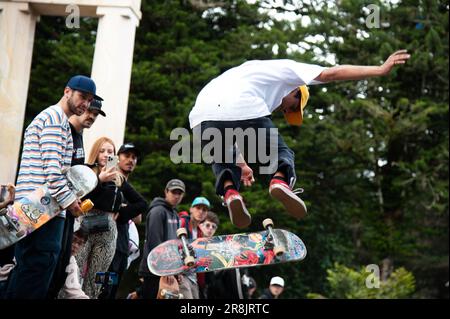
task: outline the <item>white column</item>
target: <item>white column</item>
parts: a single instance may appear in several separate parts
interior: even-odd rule
[[[0,164],[0,183],[3,184],[10,182],[15,184],[15,177],[20,154],[19,153],[23,137],[22,133],[30,74],[35,28],[37,17],[30,9],[28,3],[20,3],[0,1]]]
[[[87,159],[92,145],[96,139],[102,136],[106,136],[110,138],[114,141],[117,150],[123,142],[125,130],[132,65],[135,35],[136,28],[140,20],[130,8],[98,7],[97,13],[100,17],[98,26],[92,70],[92,76],[97,86],[97,94],[104,99],[102,110],[106,112],[106,117],[98,116],[96,121],[92,127],[84,132],[84,146]]]

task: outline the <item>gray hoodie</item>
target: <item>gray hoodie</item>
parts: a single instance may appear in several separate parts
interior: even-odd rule
[[[180,224],[178,215],[176,210],[168,204],[164,198],[158,197],[152,201],[146,219],[146,229],[145,240],[142,259],[141,260],[139,268],[139,276],[146,276],[151,275],[147,265],[147,256],[152,249],[161,243],[173,239],[177,239],[176,232]]]

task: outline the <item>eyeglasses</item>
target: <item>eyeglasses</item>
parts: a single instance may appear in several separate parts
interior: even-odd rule
[[[204,222],[203,224],[205,228],[212,228],[213,230],[217,229],[217,225],[214,223]]]

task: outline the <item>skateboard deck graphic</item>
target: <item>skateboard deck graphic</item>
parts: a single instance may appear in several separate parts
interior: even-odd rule
[[[184,264],[184,257],[181,239],[170,240],[163,243],[154,248],[149,254],[147,260],[148,267],[153,274],[160,276],[167,276],[182,273],[186,271],[205,272],[234,268],[259,266],[296,261],[299,261],[305,258],[307,252],[304,244],[300,238],[294,234],[284,230],[274,229],[274,233],[281,245],[285,247],[286,251],[281,256],[277,257],[272,249],[266,245],[268,235],[268,231],[264,231],[253,233],[216,236],[211,238],[200,238],[193,241],[188,239],[188,241],[194,252],[195,258],[194,266],[190,268]]]
[[[0,211],[0,249],[5,248],[15,243],[43,225],[62,211],[62,209],[54,198],[50,194],[48,187],[44,185]],[[70,168],[66,173],[69,188],[80,198],[86,195],[96,187],[97,183],[97,176],[89,167],[82,165],[77,165]]]

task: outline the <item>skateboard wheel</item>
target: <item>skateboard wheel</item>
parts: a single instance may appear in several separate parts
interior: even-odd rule
[[[187,233],[186,228],[179,228],[176,233],[178,238],[181,238],[182,235],[187,236]]]
[[[268,227],[268,226],[272,226],[273,228],[274,224],[272,220],[273,219],[268,218],[263,221],[263,226],[266,230]]]
[[[195,262],[195,258],[191,256],[187,256],[184,260],[184,264],[189,267],[192,267],[193,266]]]
[[[84,200],[81,204],[81,207],[80,207],[83,213],[86,213],[91,210],[94,206],[93,202],[89,199]]]
[[[162,289],[160,293],[161,297],[164,297],[166,295],[167,291],[166,289]]]
[[[286,251],[284,247],[282,246],[275,246],[273,250],[275,255],[279,257],[283,255],[285,252]]]
[[[178,299],[184,299],[184,295],[180,293],[178,295]]]

